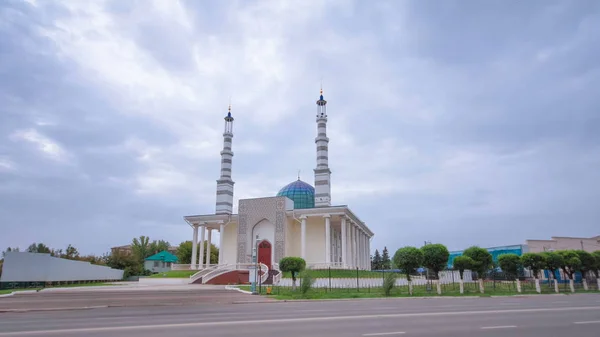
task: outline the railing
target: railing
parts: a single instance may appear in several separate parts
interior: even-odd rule
[[[194,270],[191,264],[172,264],[171,266],[171,270]]]
[[[282,272],[281,271],[278,263],[274,263],[272,266],[274,271],[275,271],[278,273],[273,276],[273,285],[279,284],[281,280],[282,276]]]
[[[259,270],[263,272],[261,276],[260,283],[265,283],[269,276],[269,267],[262,263],[259,263]]]
[[[251,267],[257,266],[253,263],[242,263],[240,264],[232,264],[220,265],[205,272],[201,274],[200,272],[193,275],[199,275],[196,279],[202,276],[202,283],[205,284],[216,277],[231,271],[240,270],[247,270]],[[261,263],[259,265],[260,269],[259,270],[264,272],[261,276],[261,283],[264,283],[269,276],[268,271],[269,270],[267,266]]]
[[[190,276],[190,283],[194,283],[197,280],[203,277],[207,274],[214,270],[219,268],[220,265],[210,265],[210,266],[201,270]]]
[[[307,264],[307,268],[310,269],[326,269],[330,268],[335,269],[354,269],[356,268],[351,268],[347,266],[346,266],[342,263],[337,262],[333,262],[331,263],[311,263]]]
[[[172,264],[171,266],[171,270],[202,270],[209,267],[214,266],[217,264],[204,265],[198,264],[191,265],[193,264]]]

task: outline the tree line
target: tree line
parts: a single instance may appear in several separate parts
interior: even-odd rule
[[[499,267],[505,274],[509,280],[516,280],[525,268],[530,270],[536,282],[536,287],[539,292],[539,283],[540,273],[544,270],[548,270],[554,279],[556,285],[556,272],[561,271],[570,281],[572,288],[575,273],[580,272],[583,278],[585,287],[585,278],[593,274],[596,279],[600,279],[600,250],[592,253],[581,250],[561,250],[553,252],[531,253],[526,253],[521,256],[510,253],[499,255],[497,264],[493,260],[492,255],[485,249],[477,246],[473,246],[466,249],[461,256],[457,256],[452,262],[452,269],[458,270],[462,282],[465,269],[475,273],[480,282],[480,286],[483,290],[482,280],[488,276],[491,271]],[[398,249],[391,260],[392,267],[400,269],[410,282],[410,276],[416,274],[418,269],[422,267],[427,269],[428,274],[437,279],[440,271],[447,269],[450,255],[448,249],[443,244],[428,244],[420,248],[409,246]],[[389,269],[390,267],[379,254],[377,250],[372,260],[372,269]]]
[[[55,257],[73,260],[89,262],[96,265],[102,265],[117,269],[124,270],[124,277],[135,276],[143,276],[151,274],[151,271],[144,268],[144,260],[149,257],[164,250],[169,250],[170,242],[163,240],[156,240],[150,241],[150,237],[144,235],[131,239],[131,252],[121,251],[117,249],[108,253],[98,256],[92,254],[88,255],[80,255],[79,250],[70,244],[64,249],[54,249],[49,247],[43,243],[33,243],[24,251],[34,253],[46,253]],[[176,255],[180,264],[190,264],[192,253],[192,241],[184,241],[177,246]],[[211,249],[210,264],[218,263],[219,248],[211,243]],[[2,259],[0,259],[0,276],[2,273],[2,269],[5,253],[13,251],[17,252],[22,251],[17,247],[8,247],[2,254]],[[206,240],[204,247],[209,243]]]

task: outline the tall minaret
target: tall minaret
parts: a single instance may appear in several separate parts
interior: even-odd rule
[[[321,87],[319,100],[316,102],[317,106],[317,111],[316,120],[318,129],[318,133],[315,139],[317,150],[317,166],[314,170],[315,174],[315,207],[325,207],[331,205],[331,185],[330,178],[331,172],[328,166],[328,147],[329,139],[326,135],[326,130],[327,118],[326,107],[327,101],[324,100],[322,87]]]
[[[232,143],[233,133],[232,128],[234,119],[231,114],[231,105],[229,105],[229,109],[225,119],[225,126],[223,135],[224,139],[223,149],[221,152],[221,167],[220,178],[217,182],[216,201],[216,214],[232,214],[233,210],[233,199],[234,183],[231,177],[233,152],[232,151]]]

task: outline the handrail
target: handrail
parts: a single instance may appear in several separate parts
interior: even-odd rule
[[[281,271],[278,263],[275,263],[273,265],[272,264],[273,270],[277,272],[273,277],[273,285],[279,284],[279,281],[280,283],[282,277],[282,273]]]
[[[237,264],[233,264],[219,265],[217,269],[213,269],[202,275],[202,283],[205,284],[216,277],[228,272],[236,270],[245,270],[250,269],[247,267],[255,266],[255,263],[241,263]],[[261,270],[265,268],[268,270],[267,266],[263,264],[260,264]],[[261,282],[264,282],[263,277],[265,277],[263,273],[261,276]],[[268,272],[266,273],[268,278]]]
[[[211,272],[211,271],[219,268],[219,265],[212,265],[197,272],[190,276],[190,283],[192,283],[199,279],[200,278],[204,277],[207,273]]]
[[[253,263],[243,263],[239,264],[220,265],[219,268],[213,269],[209,271],[202,275],[202,283],[206,283],[218,276],[231,271],[238,270],[245,270],[249,268],[256,265]],[[260,281],[263,283],[266,281],[269,275],[268,270],[270,269],[264,264],[259,262],[259,271],[263,271]]]
[[[262,263],[259,263],[259,270],[261,271],[265,270],[261,276],[260,282],[262,283],[260,284],[265,283],[265,282],[269,276],[269,270],[268,266]]]

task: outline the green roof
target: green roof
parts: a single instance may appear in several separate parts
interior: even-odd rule
[[[162,251],[145,259],[147,261],[154,261],[173,262],[178,262],[178,260],[176,256],[167,251]]]

